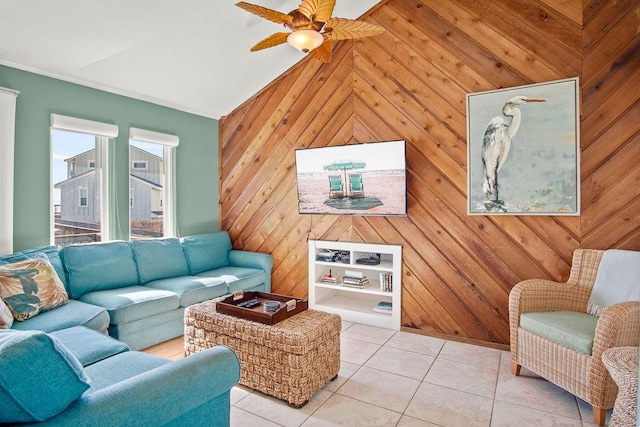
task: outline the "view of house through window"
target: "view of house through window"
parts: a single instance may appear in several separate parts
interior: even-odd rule
[[[52,156],[53,192],[53,209],[54,245],[61,247],[77,243],[93,242],[102,240],[101,227],[101,174],[96,162],[99,157],[100,147],[102,137],[53,129],[51,133]]]
[[[165,176],[164,146],[159,144],[130,140],[129,157],[129,174],[130,188],[129,195],[130,217],[130,235],[132,239],[159,237],[164,236],[163,223],[164,216]]]
[[[113,163],[110,159],[113,148],[112,139],[118,135],[117,126],[52,114],[51,140],[52,172],[52,243],[59,247],[75,244],[111,240],[113,235],[111,221],[120,218],[111,201],[118,199],[110,182],[117,176],[129,175],[128,205],[130,216],[130,239],[176,236],[176,230],[173,198],[174,178],[173,173],[174,153],[179,141],[177,136],[132,128],[128,148],[129,152],[128,163],[121,164]]]

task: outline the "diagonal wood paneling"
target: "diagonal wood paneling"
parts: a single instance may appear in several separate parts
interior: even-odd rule
[[[582,202],[584,207],[581,219],[581,244],[586,247],[606,248],[611,247],[638,248],[640,244],[640,155],[640,49],[640,35],[637,30],[640,26],[640,5],[637,1],[627,0],[621,2],[586,5],[589,13],[585,13],[584,32],[584,67],[581,83],[583,95],[582,112]]]
[[[402,326],[424,332],[508,344],[507,296],[514,283],[530,277],[566,280],[573,250],[579,247],[640,249],[640,165],[640,137],[638,89],[640,85],[640,38],[635,32],[640,14],[637,2],[588,2],[563,0],[467,1],[387,0],[362,17],[387,29],[380,37],[337,43],[331,64],[304,60],[220,122],[221,228],[231,231],[235,248],[268,252],[274,255],[273,291],[300,296],[307,296],[307,238],[398,244],[403,246]],[[579,76],[582,89],[582,217],[503,216],[466,216],[466,93],[558,79]],[[393,139],[407,140],[409,217],[300,216],[297,211],[294,149]]]

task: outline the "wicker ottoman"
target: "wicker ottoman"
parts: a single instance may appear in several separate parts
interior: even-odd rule
[[[306,310],[274,325],[267,325],[216,312],[215,299],[188,307],[185,312],[185,350],[186,356],[217,345],[227,345],[237,353],[241,364],[240,384],[287,401],[290,405],[298,408],[306,404],[313,394],[329,381],[337,376],[340,366],[340,340],[341,320],[338,315],[312,310]]]
[[[626,347],[616,347],[605,350],[602,356],[602,361],[619,389],[615,402],[609,426],[612,427],[632,427],[637,425],[638,385],[638,369],[639,347],[624,346]]]

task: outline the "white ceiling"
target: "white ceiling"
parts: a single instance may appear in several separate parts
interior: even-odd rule
[[[0,64],[9,66],[116,93],[216,119],[228,114],[305,56],[286,44],[254,53],[250,52],[251,46],[274,32],[283,31],[283,27],[255,16],[235,6],[235,0],[0,0]],[[338,0],[333,15],[353,19],[359,17],[376,4],[377,0]],[[287,13],[299,6],[301,0],[252,0],[257,4]]]

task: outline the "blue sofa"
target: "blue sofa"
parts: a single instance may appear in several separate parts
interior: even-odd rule
[[[69,303],[41,313],[27,320],[13,322],[12,329],[50,332],[75,326],[83,326],[102,332],[127,343],[132,350],[139,350],[181,335],[184,330],[184,310],[187,306],[231,293],[237,290],[270,292],[271,288],[271,272],[274,258],[267,254],[233,250],[228,232],[222,231],[179,238],[166,238],[84,244],[68,246],[58,251],[55,247],[44,247],[0,257],[0,266],[31,258],[39,254],[45,254],[63,283],[69,298]]]
[[[230,389],[239,382],[240,365],[236,354],[226,346],[217,346],[176,361],[171,361],[145,353],[130,350],[126,344],[86,327],[78,326],[49,333],[8,329],[0,331],[0,424],[67,426],[153,426],[160,425],[183,426],[230,426]]]

